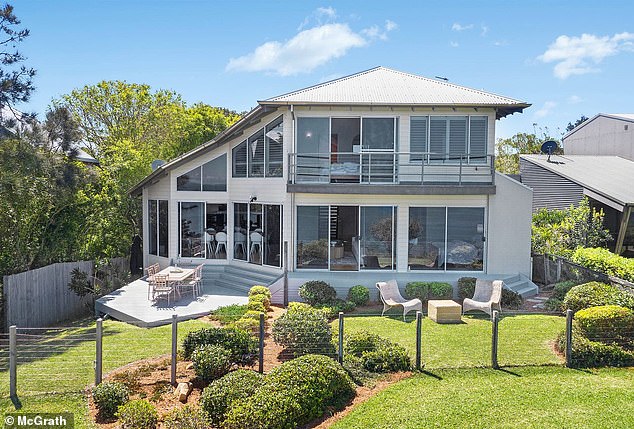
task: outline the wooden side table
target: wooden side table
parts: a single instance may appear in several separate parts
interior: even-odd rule
[[[428,314],[429,318],[437,323],[461,323],[461,318],[462,309],[461,305],[451,300],[428,300]]]

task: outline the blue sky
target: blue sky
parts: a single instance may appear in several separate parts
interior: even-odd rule
[[[455,83],[492,92],[532,103],[533,107],[498,122],[498,138],[546,127],[556,136],[583,114],[634,112],[632,82],[634,66],[634,2],[588,1],[376,1],[352,2],[294,1],[61,1],[20,0],[13,2],[15,13],[32,35],[19,48],[28,57],[27,64],[38,71],[35,82],[37,90],[22,110],[38,112],[42,116],[51,100],[76,88],[106,80],[124,80],[177,91],[187,103],[203,102],[244,112],[256,105],[255,101],[380,65],[428,77],[443,76]]]

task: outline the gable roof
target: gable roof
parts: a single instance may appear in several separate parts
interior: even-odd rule
[[[368,70],[260,101],[261,105],[319,104],[336,105],[369,105],[392,106],[396,105],[413,106],[492,107],[498,108],[497,119],[516,112],[520,112],[531,104],[484,91],[469,88],[444,81],[436,80],[383,67],[377,67]]]
[[[578,184],[584,188],[584,194],[588,190],[604,197],[622,206],[634,205],[634,162],[617,156],[574,155],[552,156],[549,163],[547,155],[523,155],[519,157]]]
[[[634,114],[612,114],[600,113],[585,121],[584,122],[565,134],[562,138],[563,141],[565,139],[589,124],[598,118],[603,117],[611,119],[620,120],[634,123]]]

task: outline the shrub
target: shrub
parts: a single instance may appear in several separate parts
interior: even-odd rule
[[[570,309],[576,312],[585,308],[607,305],[616,305],[629,308],[634,310],[634,295],[621,290],[614,286],[596,282],[590,282],[581,285],[575,286],[567,293],[564,299],[562,307],[564,311]]]
[[[328,319],[332,319],[338,317],[339,312],[347,313],[353,311],[356,307],[354,302],[350,301],[344,301],[340,299],[336,299],[336,300],[329,304],[325,305],[319,305],[315,307],[322,311]]]
[[[517,293],[509,289],[503,288],[502,290],[501,307],[511,309],[516,309],[520,308],[523,302],[523,298]]]
[[[561,301],[565,298],[565,296],[571,288],[579,284],[578,282],[571,280],[565,281],[554,284],[553,288],[553,292],[551,297],[558,299]]]
[[[227,306],[220,307],[210,313],[210,317],[212,320],[216,320],[223,324],[228,324],[234,322],[242,317],[248,310],[247,305],[240,305],[234,304]]]
[[[561,299],[550,297],[544,304],[544,306],[545,310],[555,312],[559,312],[562,310],[562,306],[563,302]]]
[[[380,374],[371,372],[365,368],[363,360],[359,357],[351,355],[344,355],[344,361],[342,365],[355,384],[362,386],[374,380],[380,376]]]
[[[117,416],[121,422],[121,426],[126,429],[152,429],[156,428],[158,421],[158,414],[154,405],[145,400],[140,399],[131,401],[126,404],[119,407],[117,412]]]
[[[248,310],[253,311],[266,313],[268,311],[267,310],[264,304],[260,301],[255,301],[249,300],[248,304],[247,305]]]
[[[231,352],[223,347],[218,345],[211,345],[207,344],[201,346],[194,351],[192,355],[193,366],[195,374],[204,381],[209,381],[219,378],[228,373],[232,365],[231,358]]]
[[[325,411],[330,409],[339,410],[355,395],[354,384],[340,364],[328,357],[315,355],[307,355],[282,364],[266,376],[262,384],[253,395],[245,399],[234,402],[223,425],[224,429],[295,429],[323,415]]]
[[[406,284],[405,290],[405,294],[407,298],[412,299],[416,298],[422,301],[427,301],[429,294],[429,283],[425,282],[410,282]]]
[[[300,302],[290,302],[288,305],[287,309],[287,313],[291,313],[308,312],[314,311],[314,307],[308,304]]]
[[[185,359],[190,359],[193,352],[197,347],[204,345],[219,345],[230,351],[232,355],[231,359],[234,363],[242,365],[248,365],[254,362],[257,355],[258,345],[258,341],[251,336],[248,332],[238,329],[232,328],[205,328],[188,333],[184,339],[182,345]]]
[[[245,331],[253,335],[258,335],[260,326],[259,319],[258,320],[248,317],[243,317],[229,325],[233,328]]]
[[[364,286],[360,285],[356,285],[349,289],[347,297],[347,300],[353,302],[357,306],[364,306],[368,304],[370,297],[370,293],[369,289]]]
[[[308,309],[297,306],[294,311],[288,311],[279,318],[273,324],[272,331],[273,337],[275,342],[287,348],[295,357],[311,353],[334,355],[334,348],[331,342],[332,334],[330,325],[323,311],[316,309]]]
[[[181,408],[177,408],[168,413],[164,418],[164,421],[162,427],[166,429],[207,429],[209,426],[202,411],[202,410],[187,405]]]
[[[411,361],[405,348],[375,334],[364,331],[359,331],[344,336],[344,356],[351,356],[360,358],[362,365],[367,371],[379,373],[384,372],[406,371],[411,369]]]
[[[250,306],[253,303],[257,303],[261,304],[264,307],[265,311],[263,312],[267,312],[270,310],[271,304],[270,298],[263,294],[257,294],[255,295],[251,295],[248,301]],[[248,309],[252,310],[252,307]]]
[[[248,296],[251,297],[255,295],[262,295],[266,296],[269,300],[270,302],[271,298],[271,293],[269,288],[265,286],[260,285],[256,285],[252,287],[251,287],[249,291]]]
[[[105,382],[93,387],[92,392],[93,400],[98,411],[100,417],[104,419],[109,419],[115,416],[118,407],[126,403],[129,398],[129,392],[127,388],[124,384],[117,382]]]
[[[300,286],[299,291],[299,296],[310,305],[328,304],[336,299],[336,291],[328,283],[321,281],[309,281]]]
[[[450,283],[440,282],[430,282],[429,285],[429,299],[451,299],[453,295],[453,288]]]
[[[600,306],[579,310],[575,315],[576,322],[585,336],[591,340],[607,343],[612,343],[627,344],[634,339],[634,311],[628,308],[612,305]]]
[[[615,276],[628,281],[634,282],[634,259],[623,257],[615,254],[604,248],[579,248],[571,255],[571,260],[576,263],[585,267],[610,275]]]
[[[608,366],[621,367],[634,365],[634,351],[624,349],[616,344],[606,344],[589,340],[580,331],[576,323],[574,324],[572,335],[572,365],[579,368]],[[564,331],[558,336],[558,347],[561,353],[565,351],[565,345],[566,341]]]
[[[458,279],[458,291],[459,299],[463,300],[465,298],[472,298],[474,294],[475,290],[476,278],[474,277],[462,277]]]
[[[211,383],[204,390],[200,399],[202,409],[209,420],[216,426],[220,426],[225,419],[227,411],[236,400],[247,398],[254,394],[256,390],[263,382],[263,376],[254,371],[248,370],[236,370]]]

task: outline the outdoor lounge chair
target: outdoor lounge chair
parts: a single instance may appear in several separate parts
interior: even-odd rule
[[[396,280],[390,280],[387,282],[377,282],[376,286],[380,293],[380,296],[384,306],[382,313],[382,317],[385,312],[392,307],[401,305],[403,308],[403,317],[404,321],[407,313],[413,310],[417,310],[422,312],[422,304],[421,300],[417,299],[406,300],[400,293]]]
[[[463,314],[468,311],[473,310],[479,310],[491,315],[493,309],[501,310],[501,304],[502,289],[504,284],[502,280],[487,280],[477,279],[476,282],[473,298],[465,298],[463,302]]]

